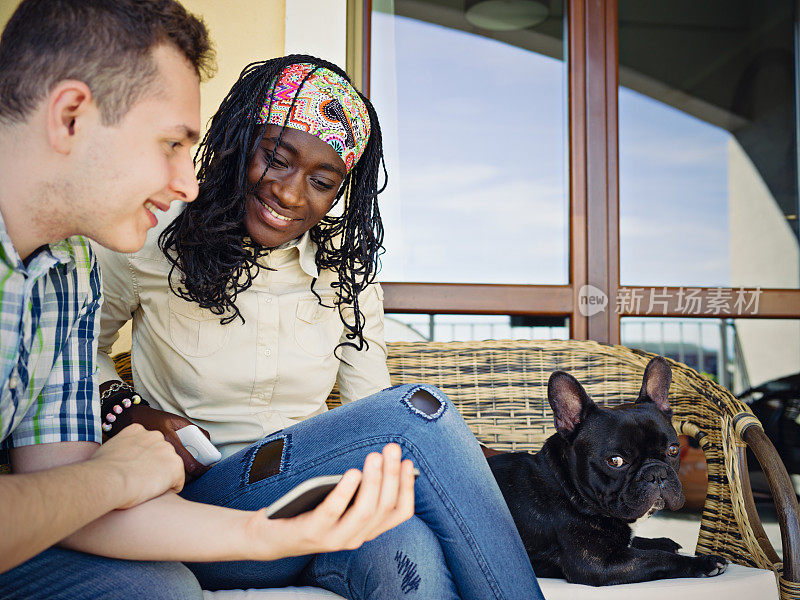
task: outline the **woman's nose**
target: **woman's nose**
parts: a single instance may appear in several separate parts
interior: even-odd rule
[[[284,177],[274,180],[273,185],[273,192],[278,200],[282,205],[287,207],[301,205],[303,201],[302,176],[298,173],[288,174]]]

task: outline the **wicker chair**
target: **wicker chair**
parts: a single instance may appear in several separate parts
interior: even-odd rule
[[[552,415],[545,395],[549,373],[560,368],[574,374],[597,404],[612,406],[637,397],[644,368],[652,355],[620,346],[608,346],[589,341],[483,341],[479,342],[401,342],[389,344],[389,368],[393,384],[425,382],[438,386],[454,401],[479,440],[494,449],[536,451],[554,430]],[[673,422],[678,432],[694,437],[704,451],[708,465],[708,488],[696,551],[724,556],[735,563],[774,571],[782,600],[800,600],[800,516],[796,496],[783,464],[750,409],[722,387],[683,364],[671,361],[673,372],[670,400],[674,413]],[[784,561],[780,561],[761,526],[750,489],[745,454],[747,445],[754,451],[769,480],[780,522]],[[332,409],[339,404],[336,388],[327,402]],[[126,366],[123,359],[117,363],[121,376]]]
[[[549,373],[559,369],[568,371],[580,381],[597,404],[612,406],[637,397],[645,366],[653,355],[621,346],[602,345],[593,341],[496,341],[439,343],[403,342],[389,344],[389,367],[393,384],[425,381],[440,388],[454,401],[479,440],[494,449],[536,451],[555,430],[546,394]],[[673,422],[678,432],[694,437],[703,449],[708,465],[708,489],[697,547],[697,552],[721,555],[738,564],[775,571],[782,600],[800,599],[800,514],[794,490],[782,462],[747,405],[734,398],[729,391],[685,365],[670,360],[673,372],[670,399],[674,414]],[[784,563],[774,551],[758,518],[750,488],[745,453],[749,444],[769,479],[780,522]],[[328,405],[334,406],[338,401],[334,391]]]

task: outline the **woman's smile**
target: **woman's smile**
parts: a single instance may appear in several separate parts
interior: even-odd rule
[[[276,202],[267,200],[257,193],[253,195],[255,199],[265,211],[260,211],[267,222],[274,226],[283,227],[287,226],[292,222],[302,221],[302,218],[287,213],[288,211],[279,206]]]
[[[280,214],[269,206],[266,202],[257,196],[257,198],[270,214],[280,220],[287,222],[295,221],[301,219],[287,217]]]

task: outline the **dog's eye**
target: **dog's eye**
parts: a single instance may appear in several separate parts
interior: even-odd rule
[[[678,456],[679,452],[680,454],[680,449],[678,444],[673,444],[669,446],[668,451],[669,456],[673,457]]]
[[[608,465],[614,468],[621,468],[625,464],[625,460],[619,455],[615,455],[607,458],[606,461]]]

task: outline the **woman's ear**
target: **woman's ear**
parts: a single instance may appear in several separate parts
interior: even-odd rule
[[[96,110],[90,89],[86,83],[76,80],[62,80],[51,91],[46,100],[46,125],[49,144],[56,151],[62,154],[69,154],[80,131],[83,123],[83,119],[91,109]]]

